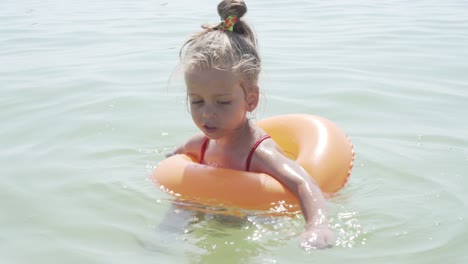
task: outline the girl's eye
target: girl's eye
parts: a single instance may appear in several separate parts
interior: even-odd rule
[[[193,100],[192,99],[191,104],[199,104],[203,103],[203,100]]]
[[[217,103],[221,104],[226,105],[232,104],[231,103],[231,101],[221,101]]]

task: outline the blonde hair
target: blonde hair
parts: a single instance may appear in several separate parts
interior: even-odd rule
[[[193,68],[202,69],[216,69],[226,71],[232,71],[238,74],[241,79],[257,84],[259,75],[261,68],[261,63],[257,48],[257,41],[254,33],[251,28],[242,18],[247,11],[246,3],[242,0],[224,0],[218,4],[217,10],[222,21],[230,16],[237,16],[238,19],[234,26],[232,31],[219,29],[223,22],[213,25],[202,25],[203,30],[193,35],[185,42],[180,51],[180,60],[184,70]]]

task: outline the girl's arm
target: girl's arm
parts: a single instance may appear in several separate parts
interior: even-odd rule
[[[285,157],[273,141],[270,141],[266,144],[260,145],[255,152],[252,159],[251,171],[266,173],[274,177],[283,184],[298,198],[304,218],[306,222],[305,226],[305,230],[301,236],[301,245],[305,248],[324,248],[332,246],[334,242],[334,235],[328,226],[326,203],[325,199],[320,189],[310,175],[299,165],[296,162]]]
[[[165,154],[166,159],[167,158],[178,154],[184,154],[185,152],[185,144],[182,144],[177,147],[172,151]]]

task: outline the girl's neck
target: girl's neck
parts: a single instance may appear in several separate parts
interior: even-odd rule
[[[238,147],[240,143],[245,142],[249,140],[255,132],[255,129],[249,120],[247,119],[240,127],[236,129],[230,134],[220,139],[216,140],[216,144],[223,147],[228,148]]]

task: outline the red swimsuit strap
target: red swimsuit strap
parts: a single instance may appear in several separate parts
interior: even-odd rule
[[[265,140],[272,137],[268,136],[270,135],[265,135],[256,141],[256,142],[250,151],[250,152],[247,158],[246,163],[245,171],[249,171],[252,157],[257,147]]]
[[[207,145],[209,141],[209,139],[210,138],[206,137],[202,145],[201,150],[199,163],[202,164],[203,164],[204,157]]]

